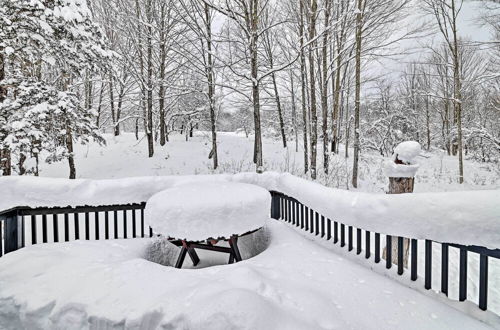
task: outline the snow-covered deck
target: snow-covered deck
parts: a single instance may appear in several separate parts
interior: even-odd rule
[[[72,324],[85,328],[119,327],[153,329],[161,325],[171,328],[287,328],[309,329],[314,328],[479,328],[488,327],[470,315],[500,327],[499,301],[498,250],[469,248],[474,245],[496,248],[500,237],[498,191],[428,194],[381,195],[349,192],[332,189],[285,174],[271,173],[261,174],[246,173],[237,175],[132,178],[120,180],[70,180],[31,178],[1,178],[6,198],[0,201],[0,211],[23,204],[28,206],[0,216],[5,236],[1,240],[5,252],[14,251],[0,258],[0,328],[64,328]],[[250,183],[273,191],[271,216],[286,223],[269,220],[266,224],[272,235],[269,248],[255,257],[234,265],[188,270],[179,270],[147,261],[144,257],[150,238],[124,240],[115,238],[147,236],[149,219],[144,217],[144,209],[153,194],[166,189],[193,182],[225,182],[229,181]],[[412,238],[411,271],[413,282],[409,278],[410,269],[403,270],[402,256],[398,258],[398,277],[395,269],[386,270],[380,261],[381,233],[390,241],[390,236],[396,236],[401,245],[404,237]],[[460,253],[460,277],[457,273],[457,259],[446,259],[432,258],[434,243],[448,256],[448,245],[458,247],[465,255],[465,264]],[[464,280],[466,285],[459,288],[469,302],[457,303],[422,287],[443,291],[443,277],[451,299],[456,299],[456,279]],[[335,244],[339,226],[341,247],[347,230],[349,249],[360,253],[365,247],[367,258],[348,253]],[[476,255],[471,257],[467,266],[467,250],[482,254],[479,268]],[[375,237],[375,258],[369,252],[372,248],[367,237]],[[86,241],[53,244],[49,242],[86,238]],[[304,227],[310,219],[310,233],[294,231]],[[493,311],[485,311],[487,304],[487,295]],[[426,247],[417,249],[417,240]],[[390,280],[391,273],[401,281]],[[488,273],[488,255],[492,262]],[[362,232],[367,235],[362,245]]]
[[[271,245],[263,253],[240,263],[193,270],[181,270],[152,263],[142,258],[149,239],[97,241],[78,241],[28,247],[2,257],[0,272],[0,328],[107,328],[120,325],[126,328],[155,329],[161,326],[178,329],[435,329],[487,329],[487,325],[451,307],[354,262],[343,256],[305,237],[284,223],[271,221],[267,224],[272,236]]]

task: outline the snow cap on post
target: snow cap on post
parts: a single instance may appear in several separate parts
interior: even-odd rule
[[[419,143],[415,141],[405,141],[396,146],[394,150],[392,158],[390,161],[386,161],[384,165],[384,171],[387,177],[411,178],[414,177],[419,167],[416,158],[420,155],[421,147]]]

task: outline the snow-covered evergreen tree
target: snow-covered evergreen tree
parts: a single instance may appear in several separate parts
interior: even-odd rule
[[[9,174],[12,161],[18,163],[15,167],[20,174],[30,171],[37,173],[37,163],[26,167],[26,159],[33,157],[38,161],[38,156],[41,150],[49,151],[49,160],[68,159],[70,170],[70,178],[76,178],[76,173],[73,155],[73,141],[85,142],[90,138],[102,139],[98,137],[90,109],[82,107],[74,91],[84,73],[96,71],[106,65],[112,54],[106,50],[104,39],[99,26],[93,23],[91,13],[84,0],[58,0],[54,1],[28,0],[0,0],[0,110],[2,114],[0,121],[1,154],[4,174]]]

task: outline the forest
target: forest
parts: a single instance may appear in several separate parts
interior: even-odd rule
[[[273,138],[287,148],[303,153],[303,173],[312,179],[334,170],[333,155],[341,155],[352,162],[351,186],[357,187],[360,156],[370,152],[389,157],[398,143],[408,140],[418,141],[426,151],[439,150],[456,157],[459,184],[464,181],[464,158],[499,164],[500,154],[500,3],[487,1],[432,0],[87,0],[0,0],[0,174],[5,175],[39,175],[40,163],[68,162],[69,178],[76,178],[78,166],[74,154],[75,144],[106,143],[103,134],[135,133],[137,140],[146,139],[149,158],[154,155],[156,146],[168,146],[170,134],[182,134],[188,140],[196,130],[210,133],[211,151],[206,155],[215,170],[219,165],[217,134],[222,131],[240,131],[253,139],[253,160],[256,172],[263,172],[266,154],[262,147],[262,138]],[[481,31],[481,38],[473,38],[460,27],[471,24]],[[475,11],[472,23],[469,11]]]

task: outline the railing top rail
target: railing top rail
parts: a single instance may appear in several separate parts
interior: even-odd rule
[[[15,207],[5,210],[0,211],[0,216],[14,212],[21,216],[30,215],[58,214],[72,213],[76,212],[80,213],[91,212],[101,212],[119,210],[130,210],[144,208],[147,202],[142,202],[140,203],[117,204],[107,205],[99,205],[95,206],[91,205],[71,206],[59,207],[61,206],[51,207],[39,207],[19,206]]]

